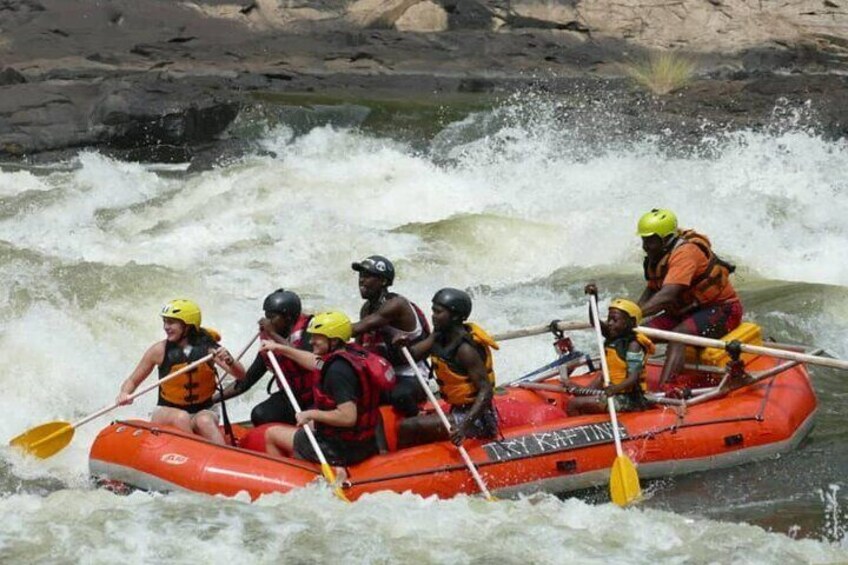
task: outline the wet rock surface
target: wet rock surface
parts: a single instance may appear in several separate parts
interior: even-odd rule
[[[340,93],[352,97],[426,98],[435,104],[454,93],[505,93],[535,88],[562,98],[562,119],[574,119],[598,102],[621,109],[624,119],[609,136],[638,131],[675,132],[676,139],[693,139],[708,130],[768,127],[777,111],[803,110],[809,125],[830,138],[843,137],[848,130],[848,65],[848,5],[839,0],[800,1],[775,7],[734,0],[699,2],[684,0],[670,4],[567,0],[556,2],[481,0],[331,0],[280,2],[269,0],[222,0],[186,1],[0,0],[0,159],[50,159],[89,146],[139,160],[186,161],[217,145],[231,152],[234,142],[227,132],[240,112],[257,104],[257,97],[270,93]],[[626,79],[623,64],[644,58],[654,49],[674,49],[697,63],[697,78],[682,89],[664,96],[652,96]]]

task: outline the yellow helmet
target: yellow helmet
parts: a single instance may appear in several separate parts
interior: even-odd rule
[[[315,314],[310,321],[306,331],[311,334],[316,334],[325,336],[329,338],[336,338],[345,342],[349,341],[352,336],[352,324],[347,315],[339,311],[330,311]]]
[[[161,310],[160,315],[163,318],[171,318],[181,320],[186,324],[194,327],[200,330],[201,320],[201,311],[198,305],[190,300],[182,299],[176,299],[167,303]]]
[[[649,237],[655,235],[663,238],[674,233],[677,229],[678,225],[676,215],[671,210],[665,209],[654,209],[640,217],[636,233],[641,237]]]
[[[642,320],[642,311],[638,304],[630,300],[622,298],[616,298],[610,304],[609,308],[623,311],[635,320],[635,325],[641,324]]]

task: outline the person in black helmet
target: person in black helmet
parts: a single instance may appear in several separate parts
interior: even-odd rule
[[[366,300],[360,311],[360,320],[353,325],[353,333],[357,342],[365,348],[386,358],[393,366],[396,376],[396,385],[385,400],[404,416],[408,417],[418,415],[419,405],[427,397],[418,384],[413,371],[408,365],[399,348],[394,344],[395,340],[402,339],[411,344],[419,342],[430,334],[426,316],[416,305],[404,297],[388,290],[395,280],[395,270],[393,264],[384,256],[374,255],[351,265],[353,270],[359,273],[359,286],[361,297]],[[421,367],[425,374],[429,369],[423,363]]]
[[[499,349],[492,337],[476,324],[466,321],[472,310],[471,297],[461,289],[443,288],[434,295],[432,302],[432,319],[434,331],[429,337],[409,347],[410,352],[415,359],[421,359],[429,354],[442,397],[450,406],[449,420],[453,426],[449,435],[436,413],[405,419],[400,426],[398,448],[407,447],[449,438],[457,445],[461,444],[465,437],[482,438],[494,437],[498,434],[497,418],[492,403],[495,381],[493,366],[492,349]]]
[[[270,340],[302,350],[311,351],[310,335],[305,331],[312,316],[302,314],[300,297],[295,293],[281,288],[268,295],[263,303],[264,317],[259,320],[260,338],[264,340]],[[279,423],[296,424],[295,412],[275,374],[266,352],[260,352],[247,371],[245,377],[224,390],[223,398],[228,399],[239,395],[250,389],[267,371],[273,375],[267,386],[270,394],[272,383],[276,383],[278,390],[252,409],[251,420],[254,427],[269,423]],[[277,360],[302,409],[310,408],[313,403],[313,388],[317,378],[317,372],[305,369],[285,355],[277,354]],[[216,395],[215,401],[220,401],[220,395]]]

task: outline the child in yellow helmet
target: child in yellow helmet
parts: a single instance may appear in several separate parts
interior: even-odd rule
[[[641,310],[635,302],[620,297],[611,302],[606,323],[601,323],[602,331],[605,337],[604,350],[609,370],[610,385],[603,389],[603,375],[599,373],[588,387],[598,390],[603,390],[603,394],[590,396],[576,396],[570,400],[566,408],[567,413],[571,416],[590,413],[605,413],[607,409],[606,397],[613,397],[617,410],[622,412],[643,410],[648,407],[644,394],[647,359],[654,351],[654,346],[648,338],[634,331],[641,321],[642,315]],[[596,294],[595,285],[587,285],[586,289],[587,293]]]

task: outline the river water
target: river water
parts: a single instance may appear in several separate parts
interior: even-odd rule
[[[202,172],[116,161],[93,151],[49,166],[0,168],[0,354],[5,363],[0,400],[0,562],[173,563],[281,562],[310,563],[344,558],[355,562],[552,563],[831,563],[848,561],[848,422],[842,402],[848,399],[848,373],[811,368],[820,403],[816,427],[799,450],[773,460],[646,484],[647,499],[626,511],[609,504],[602,490],[568,498],[541,496],[492,504],[468,496],[444,501],[383,492],[346,507],[320,486],[256,502],[185,494],[117,496],[89,485],[86,456],[94,435],[112,418],[147,417],[156,402],[152,394],[78,429],[71,445],[47,461],[25,458],[5,447],[7,439],[46,421],[77,419],[109,404],[147,346],[162,337],[158,308],[170,298],[190,297],[202,305],[205,325],[218,329],[230,350],[237,351],[252,337],[264,295],[281,286],[300,292],[307,309],[341,308],[355,316],[360,302],[351,262],[377,252],[394,260],[398,274],[395,289],[426,307],[433,292],[446,285],[471,289],[475,300],[473,319],[494,332],[560,319],[585,320],[584,282],[599,281],[603,308],[614,295],[639,296],[641,248],[634,231],[639,214],[655,206],[675,209],[683,225],[709,234],[719,252],[739,265],[735,280],[751,319],[777,340],[815,345],[840,358],[848,358],[848,145],[784,123],[768,133],[736,132],[706,139],[685,151],[669,151],[669,141],[647,135],[619,143],[584,142],[577,125],[557,121],[554,102],[510,99],[495,107],[411,130],[408,121],[374,128],[327,125],[325,120],[259,120],[241,125],[255,133],[250,154]],[[551,360],[548,337],[505,342],[495,361],[500,380],[508,380]],[[261,385],[229,406],[235,419],[244,418],[265,393]],[[592,336],[575,332],[575,343],[590,352]]]

